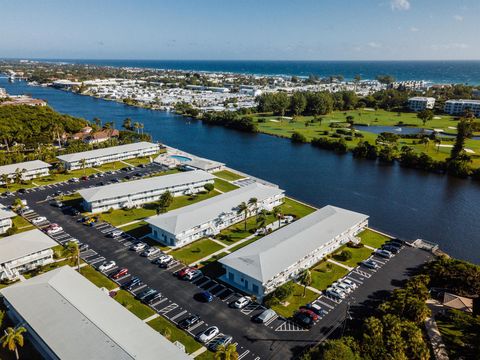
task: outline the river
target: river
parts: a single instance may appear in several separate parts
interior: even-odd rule
[[[354,159],[351,155],[336,155],[331,152],[314,148],[308,144],[292,145],[289,140],[261,134],[247,134],[219,127],[207,126],[198,121],[192,121],[171,113],[142,109],[49,88],[31,87],[24,82],[8,83],[6,78],[0,78],[0,87],[5,87],[10,94],[30,94],[34,97],[46,100],[57,111],[92,120],[96,116],[105,121],[114,121],[118,128],[126,117],[144,123],[146,132],[150,133],[155,141],[160,141],[191,153],[223,162],[231,167],[275,183],[287,191],[288,195],[319,207],[330,204],[361,212],[370,215],[370,226],[400,237],[412,239],[421,238],[438,243],[442,249],[453,256],[480,264],[480,183],[439,175],[401,168],[397,165],[378,165],[371,161]]]

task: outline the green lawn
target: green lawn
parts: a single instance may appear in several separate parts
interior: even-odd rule
[[[294,291],[292,295],[287,298],[284,302],[285,306],[281,304],[272,307],[272,309],[282,316],[286,318],[290,317],[297,311],[299,307],[311,302],[318,298],[319,295],[308,289],[306,289],[306,295],[307,296],[303,297],[304,287],[294,283]]]
[[[167,320],[160,316],[146,323],[150,326],[155,330],[159,332],[163,335],[167,337],[167,339],[173,342],[177,341],[183,344],[187,353],[192,353],[199,349],[202,345],[195,341],[195,339],[189,335],[189,334],[178,328]]]
[[[216,178],[215,181],[215,188],[223,192],[228,192],[239,188],[235,185],[219,178]]]
[[[209,239],[201,239],[197,241],[177,250],[171,251],[169,254],[185,264],[190,264],[215,252],[222,249],[222,246],[213,241]]]
[[[372,251],[372,250],[365,247],[359,248],[350,248],[345,245],[344,245],[336,251],[333,255],[333,260],[351,267],[355,267],[360,262],[366,259],[371,255]],[[342,251],[347,250],[351,252],[352,256],[352,258],[346,261],[340,261],[336,255]]]
[[[97,271],[92,267],[89,265],[81,268],[80,271],[81,274],[97,286],[101,288],[101,287],[105,287],[109,290],[112,290],[119,286],[118,285],[109,279],[103,274],[101,272]]]
[[[442,336],[442,339],[446,347],[448,354],[451,359],[460,359],[464,354],[464,350],[467,345],[463,340],[464,335],[462,329],[458,328],[452,323],[447,319],[441,318],[436,318],[436,322],[440,332]]]
[[[17,216],[11,219],[15,228],[15,234],[16,234],[34,229],[35,227],[21,216]],[[0,234],[0,238],[9,236],[5,232],[4,234]]]
[[[134,237],[139,238],[140,238],[151,233],[151,232],[150,228],[146,222],[142,221],[137,223],[121,227],[120,229],[125,232]]]
[[[311,286],[319,290],[324,290],[334,282],[348,273],[348,270],[340,266],[324,261],[323,261],[311,269],[312,281]]]
[[[119,290],[115,296],[114,299],[127,309],[138,317],[143,320],[155,314],[155,311],[150,308],[134,298],[134,296],[124,290]]]
[[[292,215],[296,217],[296,218],[300,218],[312,213],[317,210],[314,208],[299,202],[291,198],[285,196],[284,201],[284,202],[281,206],[281,210],[284,215]]]
[[[133,221],[145,219],[145,218],[156,215],[157,202],[144,204],[143,207],[125,210],[121,209],[103,213],[100,215],[101,219],[115,226],[128,223]],[[215,190],[209,193],[203,191],[195,196],[181,196],[175,197],[171,205],[167,210],[171,210],[193,204],[220,194],[220,193]]]
[[[228,181],[233,181],[238,180],[243,178],[245,177],[241,175],[228,170],[224,170],[213,173],[213,175]]]
[[[365,229],[365,230],[361,232],[358,236],[363,244],[376,248],[380,248],[384,243],[390,239],[390,238],[384,235],[378,233],[369,229]]]

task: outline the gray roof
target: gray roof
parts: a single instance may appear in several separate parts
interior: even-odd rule
[[[83,189],[77,192],[88,202],[90,202],[136,194],[144,192],[184,185],[188,185],[196,182],[214,180],[214,176],[206,172],[197,170],[199,171],[187,171],[174,174],[158,176],[137,180],[122,182],[109,185]]]
[[[192,158],[194,159],[185,162],[182,164],[189,166],[199,169],[207,171],[224,165],[226,164],[215,161],[207,159],[201,158]]]
[[[35,332],[60,359],[78,360],[89,359],[163,359],[182,360],[191,358],[149,326],[70,267],[65,266],[3,289],[1,293]]]
[[[57,158],[65,162],[75,162],[80,161],[83,159],[88,160],[111,155],[115,155],[120,153],[141,150],[145,150],[149,149],[153,147],[158,147],[159,145],[154,143],[146,142],[139,142],[117,146],[110,147],[97,149],[94,150],[57,156]]]
[[[367,215],[362,214],[329,205],[322,208],[309,215],[294,222],[220,259],[219,262],[263,283],[266,282],[315,250],[321,247],[348,229],[362,221],[368,219]]]
[[[14,217],[18,215],[12,211],[8,210],[0,204],[0,220],[3,219],[13,218]]]
[[[57,245],[57,243],[44,233],[36,228],[32,230],[23,232],[0,239],[0,264],[1,264],[24,257],[33,253],[48,249]]]
[[[148,218],[146,222],[172,234],[177,234],[190,229],[196,226],[204,224],[218,217],[223,213],[227,213],[232,211],[236,211],[235,208],[242,202],[247,202],[251,198],[256,198],[260,201],[283,193],[283,190],[258,183],[253,184],[213,197],[206,200],[159,215]]]
[[[0,175],[7,174],[11,174],[15,173],[17,169],[30,171],[28,170],[34,170],[51,167],[51,165],[45,162],[39,160],[35,160],[33,161],[23,162],[19,163],[0,166]]]

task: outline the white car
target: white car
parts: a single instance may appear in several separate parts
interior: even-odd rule
[[[206,343],[213,339],[213,338],[219,334],[219,330],[218,327],[214,326],[211,326],[197,335],[197,340],[203,343]]]
[[[159,249],[154,247],[150,247],[141,254],[141,256],[148,257],[158,254],[160,251]]]
[[[337,288],[342,291],[348,294],[354,290],[347,285],[341,282],[334,282],[332,285],[332,287]]]
[[[113,237],[114,238],[122,235],[123,233],[123,231],[119,230],[115,230],[110,233],[110,237]]]
[[[34,218],[31,222],[33,223],[31,224],[37,225],[42,223],[46,221],[47,219],[48,218],[42,216],[40,217]]]
[[[238,308],[236,309],[241,309],[248,305],[251,301],[250,297],[244,296],[238,299],[233,303],[233,307]]]
[[[145,243],[141,242],[138,242],[134,244],[130,247],[131,250],[136,251],[140,251],[145,249],[147,245]]]
[[[390,251],[382,249],[377,249],[375,252],[376,255],[381,257],[386,258],[388,259],[392,257],[393,255]]]
[[[112,269],[115,268],[116,264],[115,261],[107,261],[103,263],[99,266],[98,270],[104,272]]]
[[[52,228],[48,230],[47,229],[47,234],[50,235],[56,234],[63,231],[63,228],[61,227],[54,227]]]
[[[173,257],[170,255],[164,255],[160,256],[157,260],[158,263],[160,264],[167,263],[171,261],[172,261]]]
[[[330,296],[334,298],[340,299],[344,299],[345,298],[345,294],[343,292],[339,292],[335,289],[331,287],[330,287],[325,290],[326,295]]]
[[[357,284],[351,280],[347,279],[344,279],[340,280],[340,281],[348,286],[352,289],[356,289],[357,288]]]
[[[24,215],[35,212],[27,206],[26,206],[22,208],[17,212],[21,215]]]

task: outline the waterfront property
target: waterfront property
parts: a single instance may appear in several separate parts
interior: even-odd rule
[[[49,175],[49,169],[51,165],[42,161],[38,160],[23,162],[19,163],[0,166],[0,184],[6,184],[2,178],[3,175],[7,175],[8,178],[11,182],[15,180],[18,175],[22,181],[27,181],[35,178],[47,176]]]
[[[11,211],[6,209],[4,206],[0,205],[0,234],[4,234],[8,229],[12,227],[13,223],[12,220],[16,215],[15,213]]]
[[[323,258],[348,242],[358,242],[357,234],[368,226],[368,216],[355,212],[332,206],[326,206],[309,215],[258,240],[218,260],[225,268],[226,274],[222,276],[222,280],[241,290],[254,295],[260,299],[286,282],[296,278],[301,271],[311,267]]]
[[[409,109],[416,112],[428,109],[433,109],[435,104],[435,98],[431,97],[413,97],[408,99],[408,105]]]
[[[58,244],[41,231],[37,229],[32,230],[9,236],[0,241],[0,280],[6,280],[11,281],[17,279],[19,275],[27,271],[30,271],[53,262],[53,251],[51,248]]]
[[[80,190],[79,193],[83,199],[83,206],[85,210],[94,213],[104,212],[110,209],[133,208],[141,205],[159,200],[162,194],[168,191],[174,196],[187,195],[191,195],[203,191],[206,184],[214,184],[215,176],[203,171],[189,171],[173,174],[143,179],[84,189]]]
[[[189,154],[179,150],[173,148],[167,147],[167,152],[159,155],[154,161],[159,164],[170,169],[179,167],[185,170],[201,170],[206,171],[210,173],[223,170],[226,165],[223,163]]]
[[[26,334],[44,359],[153,359],[162,358],[176,360],[191,359],[188,355],[151,328],[92,283],[67,265],[1,290],[8,315],[14,323],[23,326],[28,330]]]
[[[480,100],[468,100],[460,99],[458,100],[446,100],[444,108],[444,112],[453,115],[464,115],[465,111],[469,110],[473,112],[476,117],[480,116]]]
[[[220,195],[192,205],[174,210],[167,213],[152,217],[146,220],[152,230],[151,237],[163,244],[173,247],[180,247],[199,239],[205,237],[216,235],[222,230],[244,219],[245,214],[242,212],[238,212],[239,205],[243,202],[247,203],[252,198],[258,199],[256,205],[251,205],[249,209],[249,215],[253,216],[263,209],[270,211],[276,206],[281,205],[284,195],[284,191],[276,187],[267,186],[256,182],[252,184]]]
[[[160,148],[159,144],[147,142],[137,142],[139,143],[134,143],[98,149],[82,152],[62,155],[57,157],[64,165],[65,169],[70,170],[79,169],[83,167],[88,167],[99,166],[103,164],[108,163],[153,155],[159,152]]]

